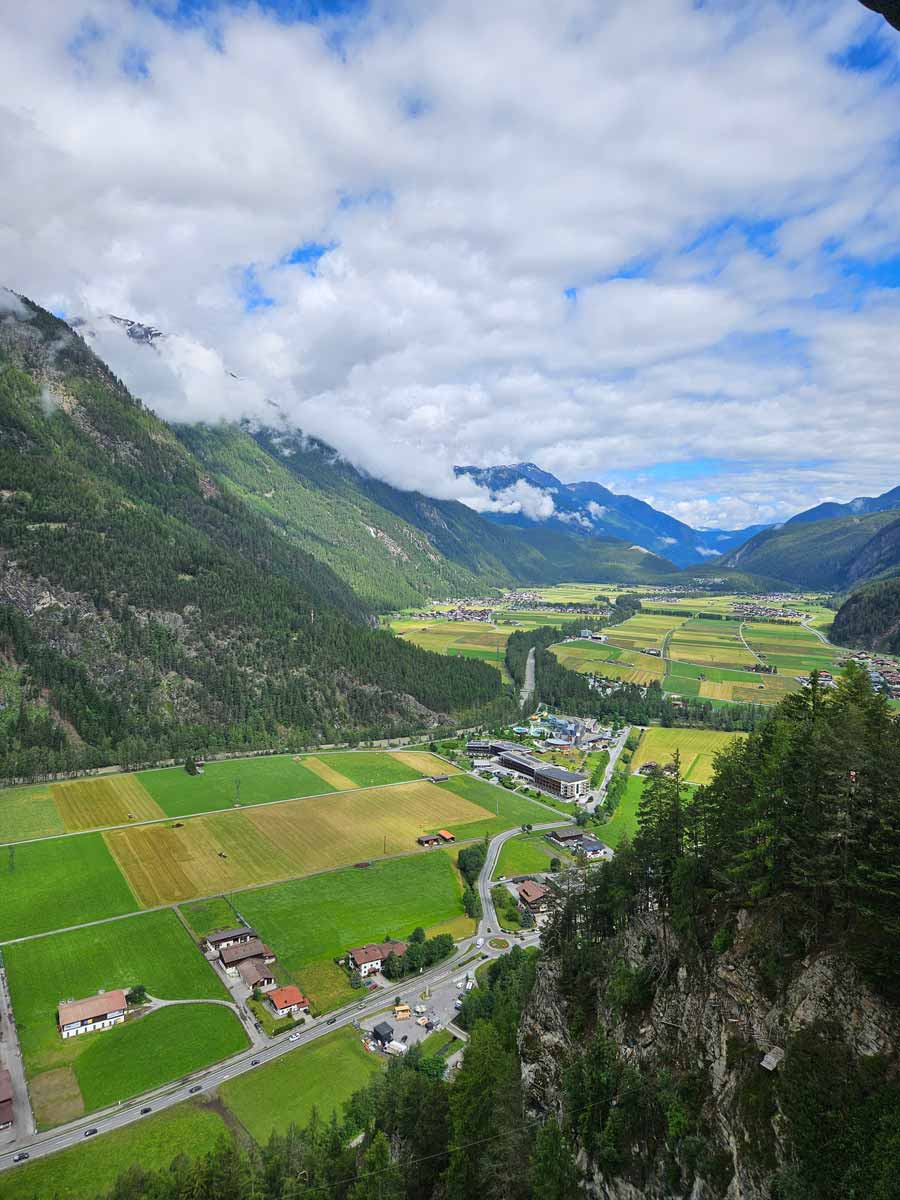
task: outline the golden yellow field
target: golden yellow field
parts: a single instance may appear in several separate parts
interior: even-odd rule
[[[357,785],[351,780],[330,766],[325,761],[313,756],[297,759],[302,762],[305,767],[313,772],[323,780],[339,790],[353,790]]]
[[[394,751],[390,756],[405,765],[426,775],[452,775],[460,773],[456,766],[426,751]]]
[[[89,778],[50,785],[50,791],[67,831],[82,831],[110,825],[120,825],[132,821],[143,821],[164,818],[165,814],[134,775],[116,775],[105,777]]]
[[[220,814],[108,832],[103,837],[139,902],[146,907],[213,894],[301,875],[375,857],[415,851],[417,836],[443,826],[457,827],[486,820],[485,809],[425,780],[357,792],[334,794]]]

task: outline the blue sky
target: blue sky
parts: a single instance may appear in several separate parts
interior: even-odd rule
[[[214,419],[279,412],[379,477],[483,507],[490,501],[452,473],[453,464],[535,461],[565,480],[593,479],[642,497],[693,523],[734,527],[779,518],[824,499],[879,492],[897,483],[895,380],[900,376],[900,36],[852,0],[648,0],[639,20],[628,0],[501,0],[216,2],[211,0],[35,0],[9,14],[0,51],[0,151],[9,167],[0,248],[5,284],[96,326],[98,346],[137,393],[166,417]],[[151,356],[104,328],[110,311],[168,330]]]

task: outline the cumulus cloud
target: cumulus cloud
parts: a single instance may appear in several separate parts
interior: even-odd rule
[[[387,3],[319,23],[279,21],[253,5],[221,5],[193,23],[168,23],[154,6],[111,0],[33,0],[6,13],[0,52],[0,155],[5,169],[0,251],[4,283],[56,310],[85,315],[96,329],[95,346],[144,401],[172,420],[283,416],[376,476],[441,497],[538,516],[555,511],[546,493],[491,497],[453,474],[452,465],[532,460],[564,479],[602,479],[613,467],[622,486],[693,522],[733,526],[781,518],[832,493],[843,499],[895,485],[899,290],[881,286],[874,267],[900,252],[898,39],[876,18],[841,0],[759,0],[741,5],[649,0],[638,16],[628,0]],[[687,484],[642,477],[646,467],[716,459],[727,464]],[[885,61],[869,73],[842,69],[841,53],[863,37],[879,38]],[[151,349],[102,324],[113,311],[168,331]]]
[[[511,514],[521,514],[531,519],[542,521],[554,516],[555,506],[553,498],[549,491],[535,487],[524,480],[518,480],[510,487],[492,492],[488,489],[475,485],[470,477],[460,476],[461,485],[454,496],[478,511]],[[568,514],[558,513],[559,519],[568,519]],[[465,483],[468,477],[470,486]]]

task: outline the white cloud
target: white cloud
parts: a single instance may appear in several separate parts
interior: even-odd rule
[[[900,131],[896,86],[888,83],[900,40],[880,31],[890,58],[869,75],[841,71],[833,56],[851,41],[883,26],[842,0],[758,0],[740,5],[651,0],[646,3],[519,0],[381,4],[340,27],[342,54],[315,25],[278,23],[251,5],[220,9],[215,39],[203,27],[175,28],[126,0],[32,0],[5,13],[0,55],[0,159],[5,163],[0,242],[3,283],[43,303],[97,323],[97,347],[146,402],[171,419],[272,414],[271,404],[370,472],[404,486],[537,514],[552,498],[513,494],[494,501],[452,473],[452,464],[532,460],[565,479],[631,475],[622,485],[694,523],[739,525],[782,518],[830,493],[846,498],[896,485],[895,389],[900,291],[849,291],[828,246],[877,259],[900,249],[900,170],[893,149]],[[152,351],[106,329],[96,314],[121,313],[169,331]],[[661,485],[640,475],[651,465],[714,459],[709,477]],[[316,264],[284,265],[292,249],[310,241],[329,248]],[[146,52],[148,78],[128,77],[120,64],[136,46]]]
[[[477,486],[469,477],[463,476],[459,478],[462,484],[454,496],[478,511],[511,514],[519,513],[531,519],[543,521],[554,515],[555,506],[553,498],[549,491],[537,488],[523,480],[518,480],[510,487],[492,492],[488,489]],[[562,519],[568,519],[568,514],[556,514]],[[465,479],[469,479],[470,488],[465,486]]]

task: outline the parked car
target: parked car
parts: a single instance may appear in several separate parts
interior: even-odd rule
[[[83,1135],[85,1138],[90,1137],[98,1133],[98,1129],[96,1127],[92,1127],[86,1130],[85,1130]]]
[[[19,1163],[29,1159],[30,1155],[26,1152],[20,1152],[13,1157],[13,1163]]]
[[[294,1033],[289,1036],[288,1041],[293,1043],[299,1041],[301,1036],[300,1033]]]
[[[454,1007],[456,1010],[460,1010],[462,1007],[462,1000],[458,998],[455,1002]]]

